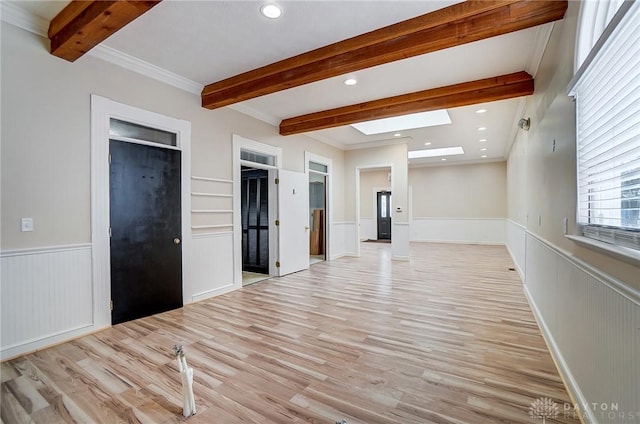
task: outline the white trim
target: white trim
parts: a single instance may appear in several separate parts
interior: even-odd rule
[[[492,158],[473,160],[454,161],[446,163],[440,161],[436,162],[418,163],[409,163],[408,166],[409,169],[414,168],[443,167],[448,166],[464,166],[469,165],[480,164],[497,163],[506,162],[506,159],[503,157],[495,157],[497,158]],[[516,122],[517,125],[517,119]]]
[[[191,226],[192,229],[205,229],[224,228],[228,228],[233,227],[233,224],[217,224],[215,225],[207,225]]]
[[[408,144],[412,137],[399,137],[397,138],[389,139],[367,142],[353,144],[349,144],[344,146],[343,150],[356,150],[387,146],[391,145]]]
[[[358,224],[354,221],[341,221],[337,222],[333,222],[333,225],[354,225]]]
[[[510,218],[507,218],[507,221],[516,226],[526,231],[527,229],[528,228],[524,225],[517,222]]]
[[[468,221],[466,220],[473,221],[483,220],[488,221],[505,221],[505,218],[489,218],[483,217],[485,218],[467,217],[415,217],[411,219],[414,220],[449,220],[449,221],[453,220]]]
[[[196,95],[200,96],[203,89],[204,85],[167,70],[135,57],[119,51],[103,44],[102,43],[90,50],[88,54],[94,57],[116,65],[145,76],[167,84]]]
[[[195,213],[231,213],[234,211],[232,210],[215,210],[211,209],[213,210],[193,210],[190,212]]]
[[[211,197],[224,197],[231,198],[235,196],[231,194],[206,193],[200,192],[192,192],[191,194],[192,196]]]
[[[232,231],[226,231],[224,232],[207,233],[197,234],[193,234],[192,237],[194,239],[213,238],[218,237],[227,237],[234,234],[233,233]],[[227,226],[231,228],[231,225]]]
[[[221,179],[205,177],[195,176],[191,176],[191,180],[208,181],[213,182],[228,183],[232,184],[234,182],[231,180]]]
[[[589,237],[577,235],[565,235],[565,237],[582,246],[599,252],[614,258],[628,263],[635,266],[640,266],[640,251],[622,246],[611,244]]]
[[[587,405],[589,404],[578,384],[563,356],[562,353],[544,319],[527,286],[523,284],[523,291],[543,336],[548,348],[557,367],[560,371],[561,377],[570,390],[571,396],[578,398],[573,400],[575,405]],[[591,408],[580,408],[581,413],[580,418],[588,423],[596,423],[598,422]],[[583,413],[587,417],[582,417]]]
[[[91,198],[92,266],[94,293],[94,322],[97,327],[103,327],[111,324],[111,313],[108,307],[108,302],[111,298],[110,253],[110,242],[108,232],[110,220],[109,211],[109,165],[108,161],[109,149],[109,122],[112,117],[157,128],[166,129],[177,134],[177,146],[181,151],[181,204],[182,223],[181,227],[182,249],[182,281],[183,303],[188,303],[186,298],[186,285],[189,280],[191,267],[190,263],[191,243],[191,122],[169,117],[113,101],[97,95],[91,95]]]
[[[0,13],[2,21],[6,22],[20,28],[39,36],[47,38],[49,23],[44,19],[18,6],[16,3],[7,1],[0,2],[1,8],[1,13]]]
[[[41,247],[18,249],[5,250],[0,253],[0,258],[9,257],[29,255],[54,253],[71,251],[82,250],[86,250],[91,249],[92,245],[89,243],[78,244],[64,245]]]
[[[535,78],[541,63],[553,30],[555,22],[551,22],[537,27],[533,45],[533,47],[529,49],[532,53],[525,69],[531,76]]]
[[[578,268],[603,283],[608,287],[629,300],[640,306],[640,290],[637,289],[601,271],[570,253],[556,246],[527,230],[526,234],[543,244],[547,248],[559,255]]]
[[[244,114],[266,123],[267,123],[276,127],[279,127],[281,120],[275,116],[271,115],[248,106],[242,103],[236,103],[228,106],[230,108],[236,111]]]
[[[158,147],[171,150],[175,150],[180,151],[179,147],[167,144],[149,141],[142,140],[135,138],[121,136],[117,136],[110,134],[109,136],[111,140],[127,142],[132,144],[136,144],[154,147]]]
[[[312,172],[326,176],[326,181],[325,230],[325,260],[331,260],[330,250],[331,252],[331,230],[333,223],[333,163],[332,159],[312,153],[308,151],[305,151],[304,156],[305,163],[304,161],[305,172],[307,175],[307,180],[309,180],[309,173]],[[327,172],[325,173],[314,171],[309,169],[309,162],[313,162],[327,166]]]
[[[393,188],[394,173],[393,170],[393,163],[384,164],[357,166],[355,168],[355,192],[356,208],[355,212],[356,218],[356,229],[355,233],[356,251],[356,256],[361,256],[360,247],[360,225],[361,213],[360,209],[361,187],[361,171],[366,169],[387,168],[390,170],[391,176],[391,181],[389,181],[390,188]],[[392,231],[392,246],[394,241]],[[394,223],[393,214],[392,216],[392,224]]]
[[[191,302],[195,302],[224,294],[232,291],[236,289],[235,283],[234,285],[233,283],[228,285],[214,289],[195,294],[191,296]]]
[[[105,329],[110,325],[102,326],[96,326],[93,324],[89,324],[47,335],[42,338],[37,338],[21,343],[2,348],[0,355],[2,361],[10,360],[20,356],[26,355],[33,352],[51,347],[61,343]]]
[[[240,136],[232,133],[233,154],[232,158],[233,186],[233,253],[233,275],[234,287],[242,288],[242,237],[241,214],[241,167],[245,162],[256,168],[269,170],[269,215],[270,219],[269,228],[269,271],[270,275],[277,275],[274,258],[278,258],[278,247],[277,242],[278,234],[274,224],[277,213],[277,189],[274,182],[276,170],[282,168],[283,156],[282,148],[266,144]],[[241,150],[247,150],[272,156],[276,158],[276,167],[272,166],[241,160]]]

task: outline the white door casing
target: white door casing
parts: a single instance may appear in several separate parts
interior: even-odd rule
[[[278,275],[282,276],[309,268],[309,196],[308,175],[304,173],[293,172],[280,169],[278,173],[279,182],[278,186],[279,256],[280,267]]]

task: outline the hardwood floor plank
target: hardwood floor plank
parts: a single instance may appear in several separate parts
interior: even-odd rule
[[[118,325],[109,329],[2,363],[2,423],[112,423],[183,423],[180,375],[171,347],[181,343],[194,370],[194,391],[198,412],[188,423],[332,423],[342,419],[355,423],[448,423],[533,423],[527,412],[532,400],[547,396],[561,404],[570,401],[522,291],[522,284],[504,247],[413,243],[410,262],[392,262],[389,244],[362,243],[362,256],[315,264],[311,269],[284,277],[267,280],[218,297],[191,304],[177,310]],[[554,423],[579,423],[578,419],[559,417]]]

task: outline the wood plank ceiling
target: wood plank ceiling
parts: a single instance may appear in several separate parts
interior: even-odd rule
[[[213,109],[310,83],[391,62],[509,33],[562,19],[568,6],[568,0],[469,0],[270,64],[205,86],[201,94],[202,107]],[[411,93],[286,119],[280,124],[280,135],[287,135],[345,125],[353,123],[423,111],[474,104],[528,95],[533,91],[533,78],[524,72],[512,74]],[[88,1],[74,0],[52,20],[49,31],[52,54],[73,61],[157,4],[161,0],[143,1]]]

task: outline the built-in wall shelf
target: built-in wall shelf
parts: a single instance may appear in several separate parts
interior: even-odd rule
[[[221,197],[232,198],[233,196],[232,194],[228,194],[210,193],[196,192],[192,192],[191,194],[192,196],[209,197]]]
[[[192,210],[192,213],[233,213],[233,210]]]

